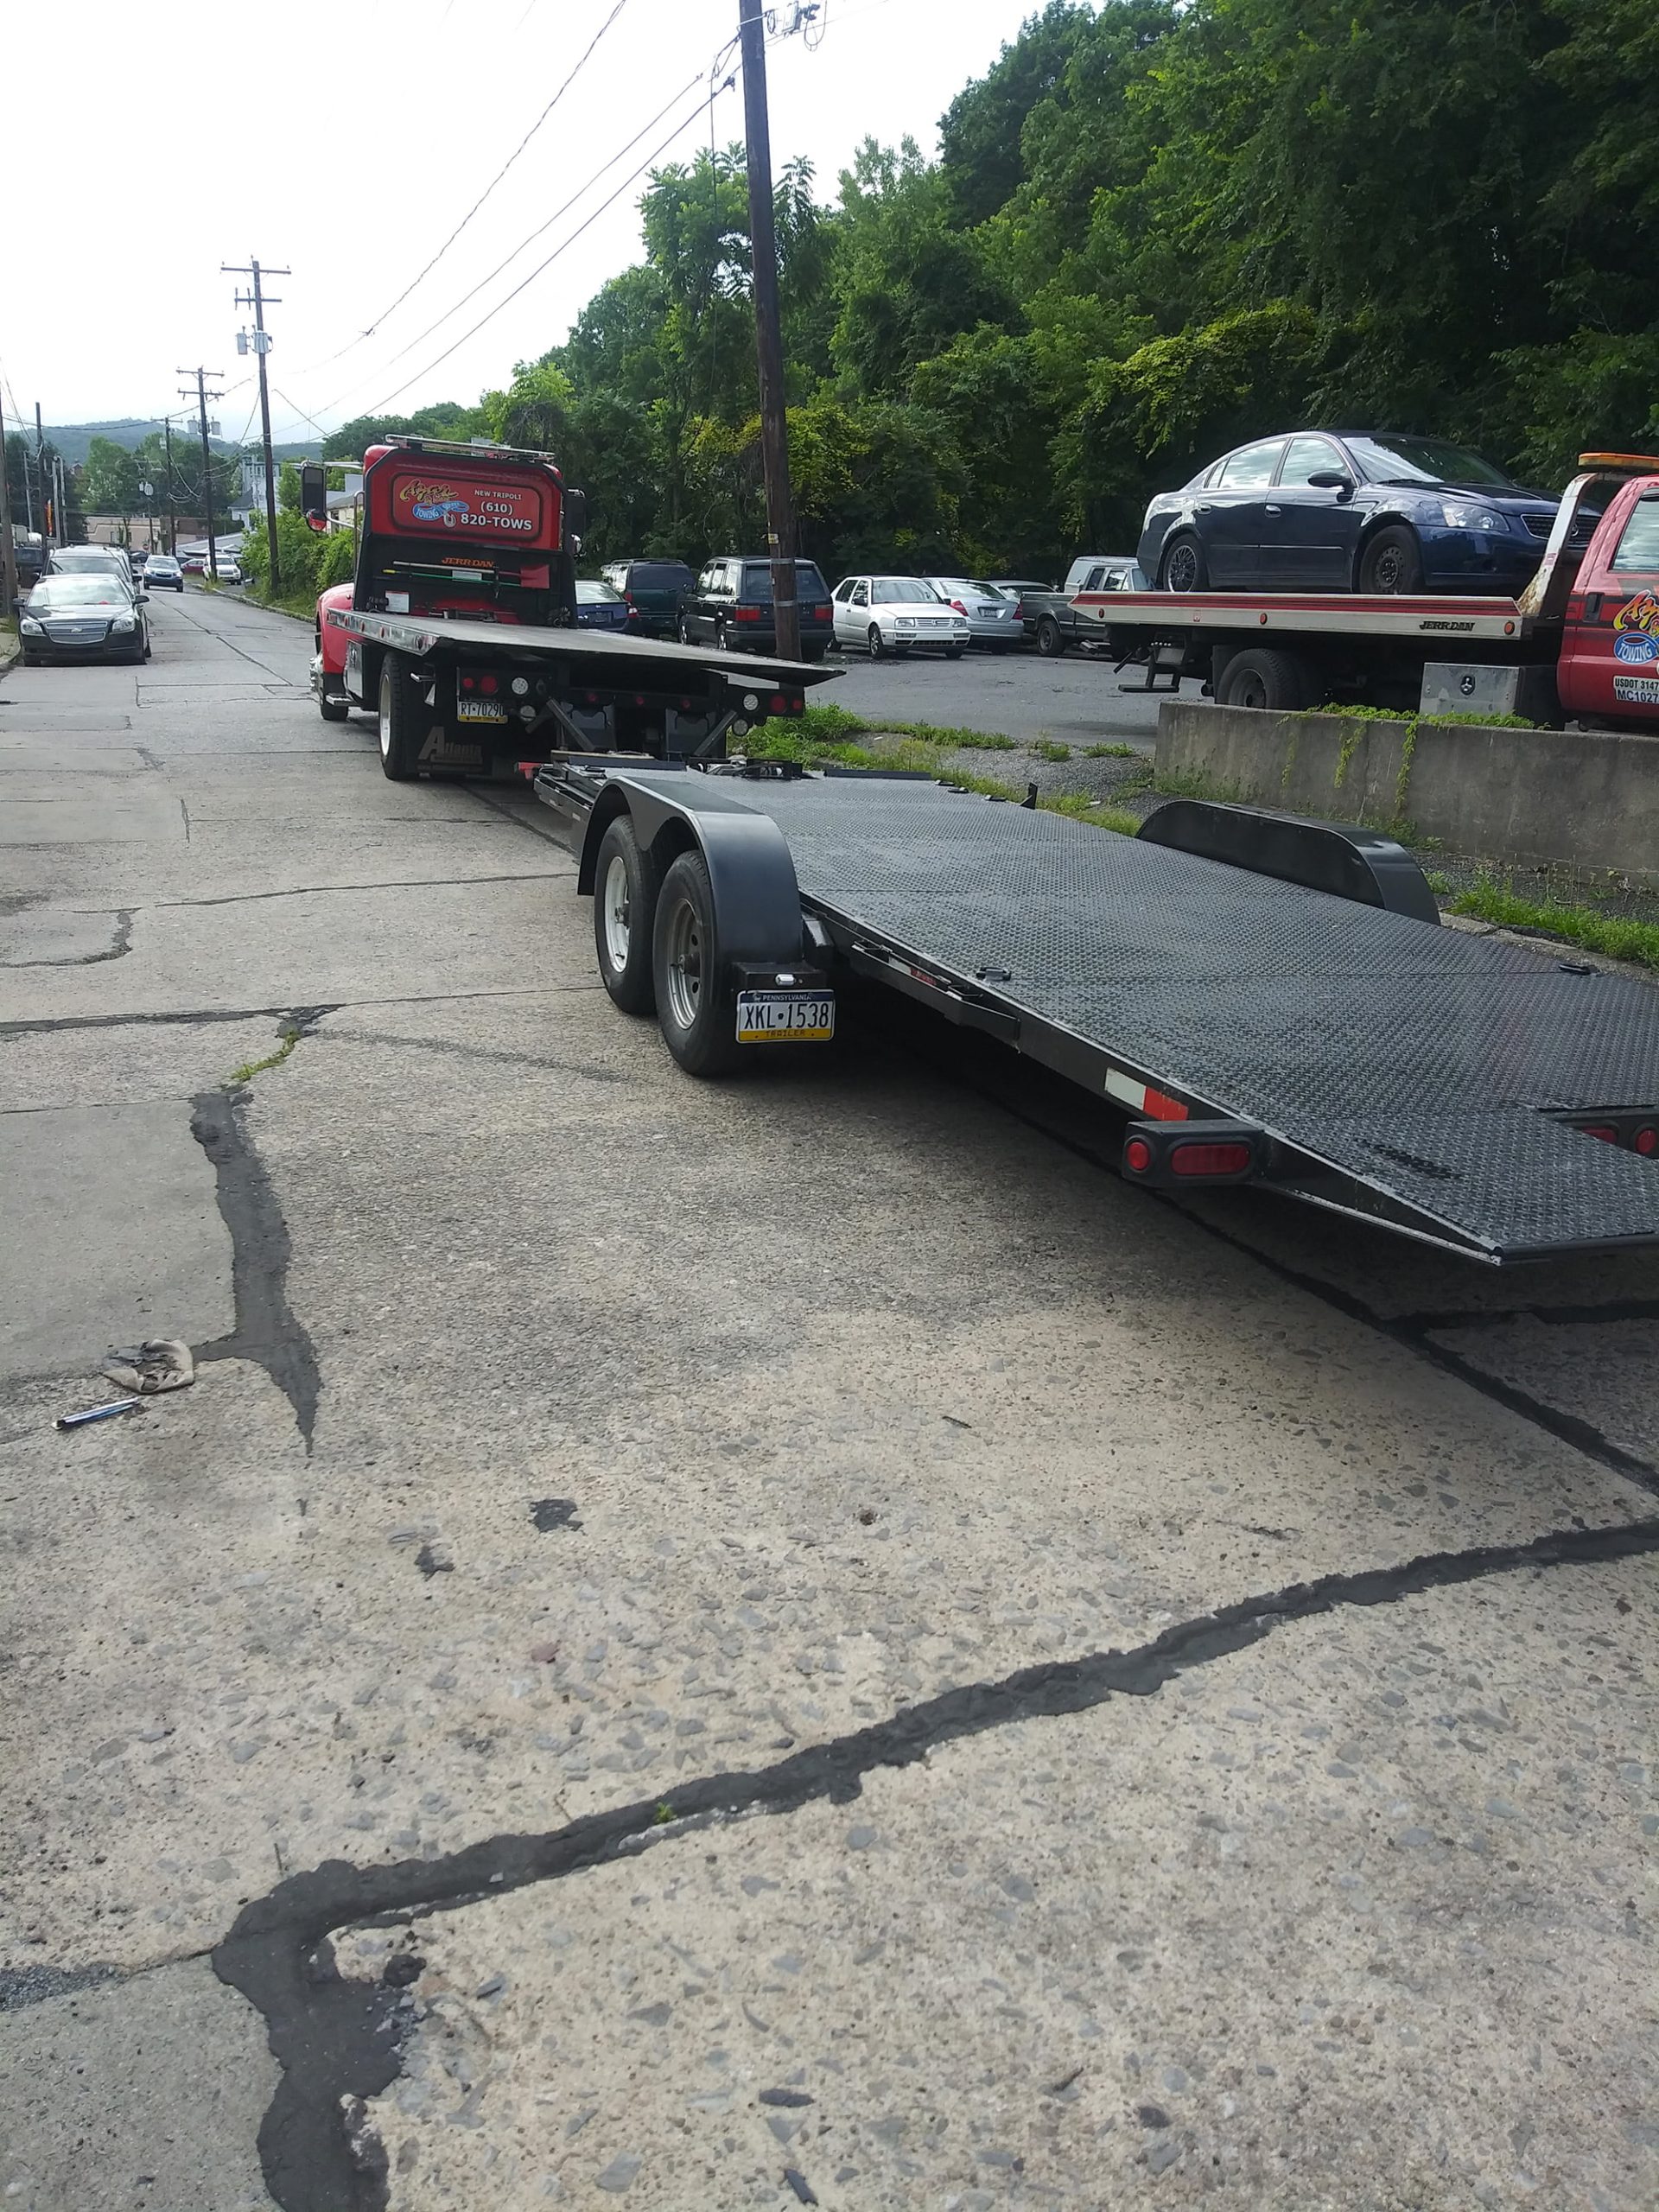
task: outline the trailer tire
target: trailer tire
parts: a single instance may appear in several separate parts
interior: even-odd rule
[[[1274,650],[1253,648],[1236,653],[1227,663],[1215,692],[1220,705],[1293,712],[1308,705],[1313,687],[1309,665],[1296,655]]]
[[[1036,633],[1036,642],[1039,653],[1046,658],[1061,657],[1065,650],[1066,640],[1053,616],[1045,615],[1038,623]]]
[[[1422,564],[1421,550],[1415,532],[1408,526],[1399,525],[1382,528],[1364,544],[1359,561],[1357,589],[1362,593],[1382,595],[1414,594],[1422,589]]]
[[[640,847],[630,817],[620,814],[604,831],[595,861],[593,915],[595,947],[601,975],[613,1002],[625,1014],[644,1016],[657,1009],[653,970],[653,925],[662,878],[652,854]]]
[[[384,655],[379,673],[378,697],[378,726],[383,773],[392,781],[416,779],[421,734],[414,725],[412,687],[408,678],[404,656],[389,649]]]
[[[673,861],[663,878],[652,930],[652,976],[658,1015],[664,1043],[679,1066],[689,1074],[707,1077],[730,1071],[741,1055],[734,1036],[734,1011],[721,984],[721,959],[715,924],[712,888],[707,864],[701,851],[687,850]]]

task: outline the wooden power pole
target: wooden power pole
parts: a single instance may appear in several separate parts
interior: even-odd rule
[[[205,380],[209,374],[217,378],[223,372],[209,372],[200,366],[193,370],[179,368],[177,374],[194,376],[199,416],[202,470],[202,494],[207,522],[208,571],[216,583],[218,576],[211,468],[212,463],[207,409],[208,396],[205,390]],[[188,399],[193,396],[188,388],[181,388],[181,396]]]
[[[740,19],[762,450],[766,501],[768,548],[772,574],[776,651],[780,658],[798,660],[800,654],[796,563],[796,534],[789,477],[785,388],[779,314],[765,54],[765,24],[762,0],[740,0]]]

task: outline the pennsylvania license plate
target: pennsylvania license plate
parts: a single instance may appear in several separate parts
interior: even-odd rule
[[[505,709],[493,700],[461,694],[457,700],[457,720],[465,722],[495,724],[504,724],[509,720]]]
[[[740,992],[737,1002],[736,1039],[741,1043],[828,1041],[834,1037],[835,1001],[833,993],[777,989]]]

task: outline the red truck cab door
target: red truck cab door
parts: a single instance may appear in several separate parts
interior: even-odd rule
[[[1659,725],[1659,479],[1647,475],[1620,486],[1609,505],[1583,560],[1568,598],[1558,677],[1560,702],[1568,716]]]

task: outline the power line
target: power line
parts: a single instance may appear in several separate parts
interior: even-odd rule
[[[481,318],[443,352],[365,411],[377,414],[410,385],[427,376],[485,327],[563,254],[701,114],[701,100],[696,110],[678,122],[662,142],[561,244]],[[711,101],[734,80],[729,79],[709,96]]]
[[[585,181],[582,187],[512,249],[505,257],[428,327],[382,364],[384,372],[429,337],[483,290],[547,230],[575,206],[606,172],[621,160],[688,92],[703,81],[700,72],[683,85],[645,125]],[[331,400],[321,410],[327,413],[339,402]],[[360,384],[348,388],[340,397],[362,387]]]
[[[387,308],[382,309],[367,328],[334,354],[313,366],[327,365],[376,334],[380,324],[395,312],[427,276],[475,216],[549,118],[626,5],[627,0],[614,0],[614,5],[582,54],[530,129],[442,245]]]

